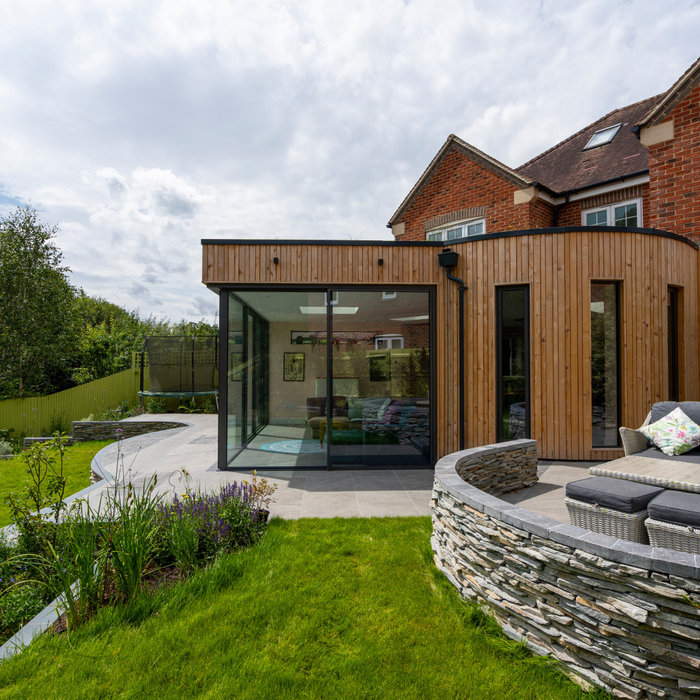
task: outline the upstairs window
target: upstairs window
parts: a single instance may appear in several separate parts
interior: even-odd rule
[[[478,218],[434,229],[426,233],[426,240],[433,241],[447,241],[472,236],[480,235],[485,233],[485,218]]]
[[[642,226],[642,204],[641,200],[633,200],[582,211],[582,224],[586,226],[605,226],[638,227]]]
[[[593,134],[585,146],[583,150],[587,150],[610,143],[618,132],[622,124],[618,124],[597,131]]]

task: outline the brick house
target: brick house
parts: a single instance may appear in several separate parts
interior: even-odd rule
[[[397,240],[447,240],[497,232],[558,227],[604,225],[659,229],[679,234],[696,241],[700,240],[700,201],[698,179],[700,168],[700,59],[665,93],[613,111],[514,170],[451,134],[388,222]]]
[[[700,392],[700,198],[697,194],[700,168],[700,60],[665,93],[616,110],[514,170],[451,134],[389,221],[396,241],[203,239],[202,281],[219,296],[220,348],[219,468],[429,468],[442,456],[461,448],[526,437],[537,439],[540,458],[602,461],[621,456],[618,427],[640,425],[654,401],[697,399]]]

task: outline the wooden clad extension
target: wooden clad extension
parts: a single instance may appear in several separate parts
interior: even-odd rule
[[[530,290],[530,340],[531,436],[537,440],[542,459],[605,460],[621,456],[619,449],[592,450],[590,287],[592,281],[619,282],[622,424],[636,428],[643,420],[652,402],[667,398],[668,377],[667,320],[667,286],[678,287],[682,332],[680,374],[681,400],[699,399],[698,348],[700,258],[697,248],[678,237],[651,232],[577,227],[571,230],[546,230],[480,237],[449,244],[460,256],[453,274],[463,279],[468,289],[465,298],[466,371],[465,380],[467,446],[491,443],[496,440],[496,286],[528,283]],[[436,288],[436,433],[438,457],[458,449],[459,421],[457,284],[447,280],[437,258],[441,246],[429,243],[339,242],[307,242],[203,241],[203,282],[215,288],[242,285],[430,285]]]

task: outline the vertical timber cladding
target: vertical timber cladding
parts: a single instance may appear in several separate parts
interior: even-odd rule
[[[542,459],[586,459],[602,461],[620,456],[620,449],[592,449],[590,295],[591,280],[620,282],[621,424],[637,428],[644,419],[652,402],[665,399],[668,385],[666,357],[667,347],[666,291],[669,284],[683,288],[682,299],[684,373],[680,380],[681,400],[699,399],[698,350],[700,256],[695,248],[675,238],[645,233],[581,229],[477,239],[449,245],[461,255],[453,273],[465,281],[466,384],[465,393],[467,447],[493,443],[496,437],[496,286],[528,283],[530,287],[530,339],[531,437],[537,440]],[[436,289],[436,440],[438,457],[458,449],[459,423],[457,284],[447,280],[436,259],[441,247],[427,244],[360,244],[228,243],[204,242],[203,281],[207,284],[373,284],[434,285]]]

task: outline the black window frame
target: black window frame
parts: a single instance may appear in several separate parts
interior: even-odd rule
[[[622,426],[622,356],[621,347],[622,337],[621,333],[622,327],[621,308],[622,284],[621,280],[591,279],[589,287],[589,312],[588,310],[591,347],[591,362],[590,366],[591,378],[590,384],[591,398],[591,449],[597,450],[606,449],[615,449],[621,447],[621,440],[618,429]],[[592,301],[592,288],[594,284],[601,285],[613,285],[615,289],[615,308],[616,326],[615,330],[616,352],[616,419],[617,426],[615,445],[597,445],[593,440],[593,362],[592,349],[593,335],[591,325],[591,314],[590,305]]]
[[[502,390],[503,376],[502,367],[503,355],[502,351],[503,333],[502,323],[503,311],[503,293],[507,291],[524,290],[524,317],[523,321],[525,334],[525,402],[526,406],[525,431],[526,440],[531,438],[531,360],[530,345],[531,341],[530,322],[530,283],[522,284],[496,285],[496,292],[496,437],[496,442],[504,442],[502,420],[503,413]]]

